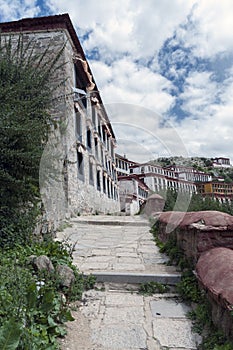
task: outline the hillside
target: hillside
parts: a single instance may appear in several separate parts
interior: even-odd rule
[[[181,156],[176,156],[172,157],[161,157],[154,160],[153,162],[160,165],[164,167],[171,165],[181,165],[189,167],[192,167],[200,171],[207,172],[205,173],[209,173],[214,177],[212,178],[217,178],[221,177],[227,182],[233,182],[233,168],[232,166],[228,167],[215,167],[213,166],[213,162],[215,158],[195,157],[186,158]]]

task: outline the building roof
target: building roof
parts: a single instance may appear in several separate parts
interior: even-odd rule
[[[69,33],[76,48],[81,55],[83,59],[85,59],[85,55],[78,38],[72,23],[68,14],[66,13],[64,14],[49,16],[30,18],[25,18],[15,21],[0,23],[0,31],[3,33],[29,32],[43,30],[62,29],[67,29]]]
[[[148,166],[146,165],[151,166],[158,168],[163,168],[161,165],[152,163],[153,162],[147,162],[143,163],[135,163],[135,164],[130,166],[130,168],[134,168],[144,166]]]
[[[82,57],[80,58],[86,61],[86,58],[83,50],[68,13],[63,14],[40,17],[29,18],[25,18],[15,21],[0,23],[0,33],[12,33],[12,34],[25,32],[26,33],[42,31],[48,31],[52,30],[59,29],[67,30],[71,38],[77,53]],[[105,118],[107,125],[110,130],[113,137],[115,137],[111,124],[104,106],[95,81],[92,77],[92,80],[95,85],[95,92],[102,106],[104,112]],[[93,75],[90,68],[88,63],[88,72],[93,78]]]
[[[138,182],[138,185],[146,191],[149,191],[149,187],[143,182],[137,174],[129,174],[131,175],[126,175],[118,176],[118,180],[121,181],[129,181],[134,180]]]

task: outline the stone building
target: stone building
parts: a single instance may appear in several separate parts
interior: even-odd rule
[[[122,176],[129,175],[130,173],[130,166],[138,164],[128,159],[125,155],[123,156],[117,153],[116,154],[116,166],[117,174],[118,176]]]
[[[142,206],[145,202],[147,198],[149,193],[149,189],[145,183],[141,180],[137,174],[130,174],[130,166],[136,166],[137,163],[128,159],[125,155],[116,154],[116,164],[117,176],[119,185],[120,205],[121,211],[128,215],[133,215],[139,212]]]
[[[123,211],[127,215],[133,215],[137,214],[140,210],[142,205],[144,204],[148,197],[149,193],[149,188],[141,181],[137,175],[129,175],[125,176],[118,176],[119,184],[120,204],[122,213]]]
[[[233,183],[226,183],[228,182],[213,180],[215,181],[207,182],[201,182],[197,184],[197,192],[203,196],[204,197],[209,197],[217,199],[222,202],[227,202],[227,201],[231,202],[233,199]]]
[[[130,174],[137,174],[141,180],[145,183],[152,192],[157,192],[161,190],[165,190],[170,189],[191,194],[196,192],[195,179],[190,180],[185,177],[181,176],[180,172],[175,170],[150,163],[144,163],[142,164],[137,164],[130,166]]]
[[[216,157],[218,158],[214,158],[213,161],[212,166],[214,167],[227,168],[231,167],[230,158],[222,157]]]
[[[33,54],[43,53],[52,59],[60,54],[51,84],[54,88],[54,103],[51,112],[52,118],[58,121],[58,127],[53,129],[41,160],[40,175],[40,187],[43,201],[46,211],[48,220],[57,223],[63,218],[80,213],[109,213],[118,212],[120,208],[115,159],[115,148],[116,142],[113,130],[88,63],[68,14],[25,19],[0,24],[1,36],[11,37],[13,45],[17,45],[20,36],[30,52],[34,49]]]

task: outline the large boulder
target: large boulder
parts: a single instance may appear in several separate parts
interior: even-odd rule
[[[75,281],[75,277],[74,273],[72,269],[66,265],[59,265],[56,267],[56,271],[59,276],[61,285],[65,287],[66,287],[70,288],[74,281]]]
[[[199,225],[200,229],[204,229],[205,230],[213,227],[216,229],[224,230],[227,229],[233,229],[233,216],[229,215],[229,214],[217,211],[207,211],[187,212],[183,212],[167,211],[169,212],[164,212],[159,215],[159,221],[168,225],[169,224],[171,229],[175,229],[178,226],[182,228],[188,227],[191,225]]]
[[[196,273],[201,286],[207,291],[212,307],[212,318],[214,323],[222,328],[227,336],[231,338],[233,337],[233,320],[231,314],[233,310],[233,250],[225,248],[219,247],[210,250],[202,254],[199,259],[196,266]]]
[[[165,203],[165,199],[161,196],[157,194],[153,194],[147,198],[147,200],[142,213],[149,217],[155,215],[155,213],[163,211]]]
[[[29,259],[31,264],[32,264],[35,270],[40,271],[45,271],[49,273],[53,272],[54,271],[54,267],[50,259],[45,255],[38,256],[32,255]]]

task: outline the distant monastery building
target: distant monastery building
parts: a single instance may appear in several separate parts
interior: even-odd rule
[[[131,211],[135,212],[137,207],[139,211],[141,203],[145,202],[146,198],[153,193],[159,193],[160,191],[173,190],[179,192],[187,193],[191,196],[193,194],[201,194],[203,197],[210,196],[221,201],[232,200],[233,198],[233,183],[224,183],[224,179],[220,178],[213,178],[211,174],[195,169],[196,168],[180,165],[171,165],[163,167],[152,162],[142,163],[141,164],[132,162],[125,157],[118,155],[116,157],[118,177],[120,189],[121,210],[125,207],[127,211],[130,211],[130,194],[131,196]],[[139,182],[145,186],[145,190],[144,197],[140,196],[136,185],[134,185],[134,190],[130,190],[129,186],[126,185],[131,182],[135,183]],[[215,158],[222,164],[225,159],[225,165],[231,166],[228,158]],[[135,199],[132,197],[138,195],[137,206],[135,204]]]

